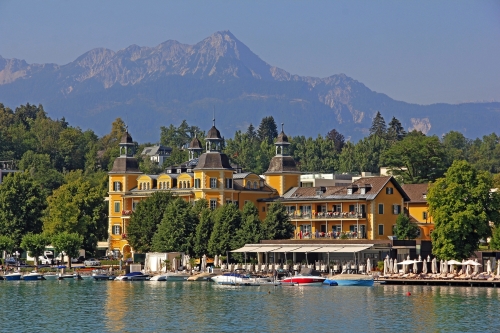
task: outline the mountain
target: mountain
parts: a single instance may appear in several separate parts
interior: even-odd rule
[[[71,125],[93,129],[99,136],[108,133],[114,120],[119,117],[125,120],[137,141],[159,141],[160,126],[177,125],[185,118],[188,123],[209,129],[214,107],[217,120],[217,126],[226,137],[232,136],[237,129],[245,130],[251,122],[257,127],[263,117],[273,115],[277,123],[284,122],[287,134],[313,136],[326,133],[334,127],[346,137],[355,140],[365,136],[376,112],[380,111],[388,124],[394,115],[407,130],[415,128],[429,134],[441,135],[453,129],[462,132],[470,139],[495,132],[500,119],[500,103],[478,103],[417,105],[394,100],[388,96],[371,90],[363,84],[343,74],[321,78],[293,75],[264,61],[228,31],[220,31],[194,45],[189,45],[170,40],[155,47],[143,47],[132,45],[116,52],[105,48],[95,48],[66,65],[48,64],[28,64],[24,60],[0,58],[0,102],[12,108],[25,103],[42,104],[52,118],[65,118]]]

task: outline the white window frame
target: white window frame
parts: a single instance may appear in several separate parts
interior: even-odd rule
[[[121,212],[121,202],[119,201],[114,201],[114,212],[117,213]]]
[[[210,203],[210,208],[211,210],[215,210],[217,207],[217,200],[215,199],[210,199],[209,205]]]
[[[115,235],[120,235],[122,234],[121,230],[121,226],[119,225],[113,225],[112,228],[112,234]]]
[[[217,178],[213,177],[211,177],[210,180],[210,188],[217,188]]]
[[[378,214],[383,215],[384,213],[384,204],[380,203],[378,205]]]

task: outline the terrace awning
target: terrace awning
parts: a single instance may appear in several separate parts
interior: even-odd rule
[[[230,252],[274,252],[285,253],[283,252],[292,253],[307,253],[311,252],[316,253],[353,253],[362,251],[371,248],[374,244],[351,245],[341,244],[307,245],[303,244],[299,245],[288,244],[284,244],[280,246],[276,246],[268,245],[264,246],[256,244],[248,244],[243,247]]]
[[[260,246],[251,246],[245,245],[245,246],[236,250],[230,251],[233,252],[257,252],[256,249],[260,248]]]

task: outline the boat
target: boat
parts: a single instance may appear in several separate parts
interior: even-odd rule
[[[26,274],[22,276],[22,279],[26,281],[32,281],[45,280],[44,276],[41,274],[37,272],[33,272]]]
[[[324,284],[328,284],[336,282],[338,286],[374,286],[374,279],[372,275],[354,274],[340,274],[338,275],[328,276],[324,283]]]
[[[8,281],[16,281],[21,280],[21,278],[22,274],[18,272],[14,272],[4,275],[4,279]]]
[[[45,280],[58,280],[59,274],[52,273],[48,273],[43,275]]]
[[[190,274],[186,273],[167,273],[165,274],[164,274],[167,281],[186,281],[190,276]]]
[[[78,274],[74,273],[76,274],[59,274],[58,276],[58,280],[71,279],[81,279],[81,278]]]
[[[303,273],[304,274],[299,274],[294,276],[286,277],[280,280],[280,283],[285,284],[297,285],[306,286],[321,286],[324,282],[326,278],[321,276],[315,276],[311,274]]]
[[[211,277],[211,280],[216,283],[222,285],[259,285],[262,283],[267,283],[272,281],[268,278],[257,276],[253,276],[249,274],[242,270],[238,270],[234,272],[230,272],[215,276]]]
[[[150,276],[141,272],[133,272],[131,273],[126,273],[128,274],[118,276],[115,280],[118,281],[140,281],[149,280],[150,278]]]
[[[155,275],[149,279],[151,280],[149,281],[166,281],[167,279],[166,275],[164,274],[160,274],[159,275]]]
[[[113,280],[117,277],[115,275],[109,274],[110,273],[104,270],[93,270],[92,273],[91,278],[93,278],[95,280]]]

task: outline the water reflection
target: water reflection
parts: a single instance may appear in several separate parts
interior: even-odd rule
[[[22,282],[0,281],[0,303],[4,311],[0,311],[3,324],[1,331],[12,332],[28,331],[53,332],[146,332],[180,331],[194,332],[303,331],[406,331],[413,332],[424,331],[455,332],[500,331],[499,323],[495,320],[499,306],[498,289],[490,288],[433,286],[318,287],[241,287],[219,286],[206,282],[128,282],[106,281],[93,282],[77,281],[46,281],[30,283]],[[9,318],[30,318],[25,321],[11,320]]]

